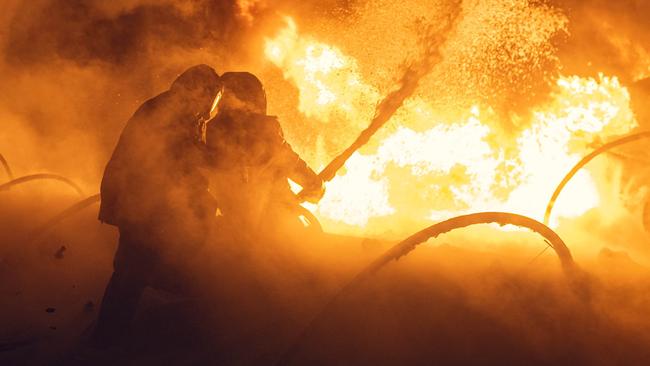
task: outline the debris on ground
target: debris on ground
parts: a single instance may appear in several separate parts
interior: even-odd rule
[[[63,245],[55,252],[54,257],[57,259],[62,259],[64,258],[64,254],[67,249],[67,247]]]

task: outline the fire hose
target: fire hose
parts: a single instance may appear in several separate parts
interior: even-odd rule
[[[44,234],[52,228],[57,225],[66,218],[73,215],[78,212],[82,211],[83,209],[92,205],[96,203],[100,202],[100,195],[99,193],[88,197],[78,202],[64,210],[47,221],[35,230],[34,236],[34,240],[38,240]]]
[[[594,151],[584,157],[566,174],[553,193],[547,205],[544,217],[544,222],[547,226],[549,223],[553,208],[558,197],[568,182],[574,177],[576,173],[597,156],[614,148],[619,146],[650,137],[650,131],[641,132],[635,133],[607,143],[594,150]]]
[[[364,129],[352,144],[332,160],[318,175],[325,182],[332,180],[353,154],[366,144],[375,133],[392,118],[395,113],[403,104],[405,100],[412,96],[419,84],[420,80],[426,76],[441,59],[441,47],[444,43],[448,35],[458,22],[460,7],[450,13],[444,26],[434,35],[428,36],[423,55],[417,60],[409,65],[400,79],[398,87],[387,95],[377,104],[374,116],[368,127]],[[302,191],[297,196],[302,197]]]
[[[7,175],[9,179],[9,180],[13,180],[14,178],[13,174],[9,165],[7,161],[3,155],[1,153],[0,156],[0,165],[1,163]]]
[[[298,205],[297,208],[298,206],[297,212],[299,216],[303,216],[307,221],[309,225],[309,228],[321,233],[323,232],[323,229],[319,221],[313,213],[307,209],[302,206]]]
[[[66,218],[73,215],[94,204],[100,202],[101,198],[99,193],[88,197],[78,202],[57,214],[42,225],[35,231],[35,238],[38,239],[45,233],[57,225]],[[304,216],[309,223],[310,227],[319,232],[323,231],[320,223],[313,213],[299,205],[298,214]]]
[[[572,285],[580,285],[580,272],[574,262],[570,251],[559,235],[546,225],[531,218],[517,214],[502,212],[483,212],[455,217],[428,227],[412,235],[395,245],[360,272],[346,285],[342,287],[304,329],[293,345],[281,357],[277,365],[284,365],[289,363],[296,355],[308,337],[313,333],[326,317],[332,313],[336,305],[343,297],[351,292],[372,275],[388,264],[405,256],[421,244],[440,235],[456,229],[478,224],[496,223],[500,225],[514,225],[527,228],[539,234],[546,239],[550,247],[554,249],[560,261],[563,270],[569,279],[574,281]]]
[[[83,190],[75,183],[71,180],[61,175],[55,174],[41,173],[43,174],[36,174],[24,176],[10,180],[9,182],[0,185],[0,191],[9,189],[13,186],[36,180],[53,180],[60,181],[66,184],[75,190],[80,196],[84,196]]]

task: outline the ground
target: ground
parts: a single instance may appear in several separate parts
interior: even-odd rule
[[[408,256],[390,264],[333,302],[334,296],[356,273],[390,247],[391,242],[324,234],[311,234],[280,244],[261,243],[245,250],[232,244],[209,244],[198,263],[196,283],[205,291],[200,297],[186,298],[154,290],[147,291],[132,332],[121,346],[105,351],[90,350],[84,345],[98,310],[103,290],[111,271],[111,261],[117,239],[116,229],[96,221],[96,205],[63,222],[42,239],[34,242],[30,234],[42,222],[77,198],[63,194],[39,194],[26,187],[0,193],[1,234],[3,239],[0,268],[0,325],[0,363],[4,365],[82,364],[133,365],[163,364],[184,365],[268,365],[281,361],[293,365],[420,365],[515,364],[542,365],[642,365],[650,361],[650,322],[645,313],[650,305],[650,271],[624,253],[604,248],[593,258],[577,256],[577,263],[586,277],[578,287],[562,271],[552,251],[531,263],[530,259],[545,243],[533,234],[512,233],[484,227],[476,236],[464,233],[449,234],[419,247]]]

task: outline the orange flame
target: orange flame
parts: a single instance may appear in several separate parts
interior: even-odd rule
[[[589,143],[605,137],[626,133],[636,125],[629,103],[629,94],[616,78],[600,75],[599,79],[564,76],[557,78],[549,101],[533,110],[527,127],[511,138],[511,147],[502,146],[497,142],[504,138],[492,126],[498,125],[498,119],[489,107],[476,105],[465,113],[465,117],[455,121],[434,120],[433,103],[420,97],[410,98],[391,120],[392,129],[388,128],[374,137],[373,149],[355,153],[338,176],[326,185],[326,195],[317,206],[309,206],[324,222],[328,230],[351,233],[378,234],[390,229],[400,230],[461,214],[485,210],[505,210],[541,219],[547,202],[556,184],[571,167],[590,150]],[[287,19],[287,25],[274,39],[267,39],[265,52],[268,59],[283,71],[284,77],[295,85],[299,92],[299,111],[307,117],[326,124],[332,116],[342,117],[350,123],[349,131],[341,131],[342,137],[347,138],[370,121],[373,107],[381,97],[378,89],[361,76],[356,60],[335,47],[298,33],[294,20]],[[553,226],[559,217],[576,217],[597,206],[600,201],[595,179],[606,179],[583,170],[566,190],[562,200],[557,204]],[[314,166],[325,166],[328,156],[317,156]],[[432,126],[424,130],[417,130],[408,126]]]

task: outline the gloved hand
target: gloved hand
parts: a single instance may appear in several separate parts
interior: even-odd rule
[[[308,187],[306,187],[300,192],[298,196],[301,201],[306,201],[312,203],[317,203],[324,196],[325,192],[325,187],[322,181],[320,181],[320,184]]]

